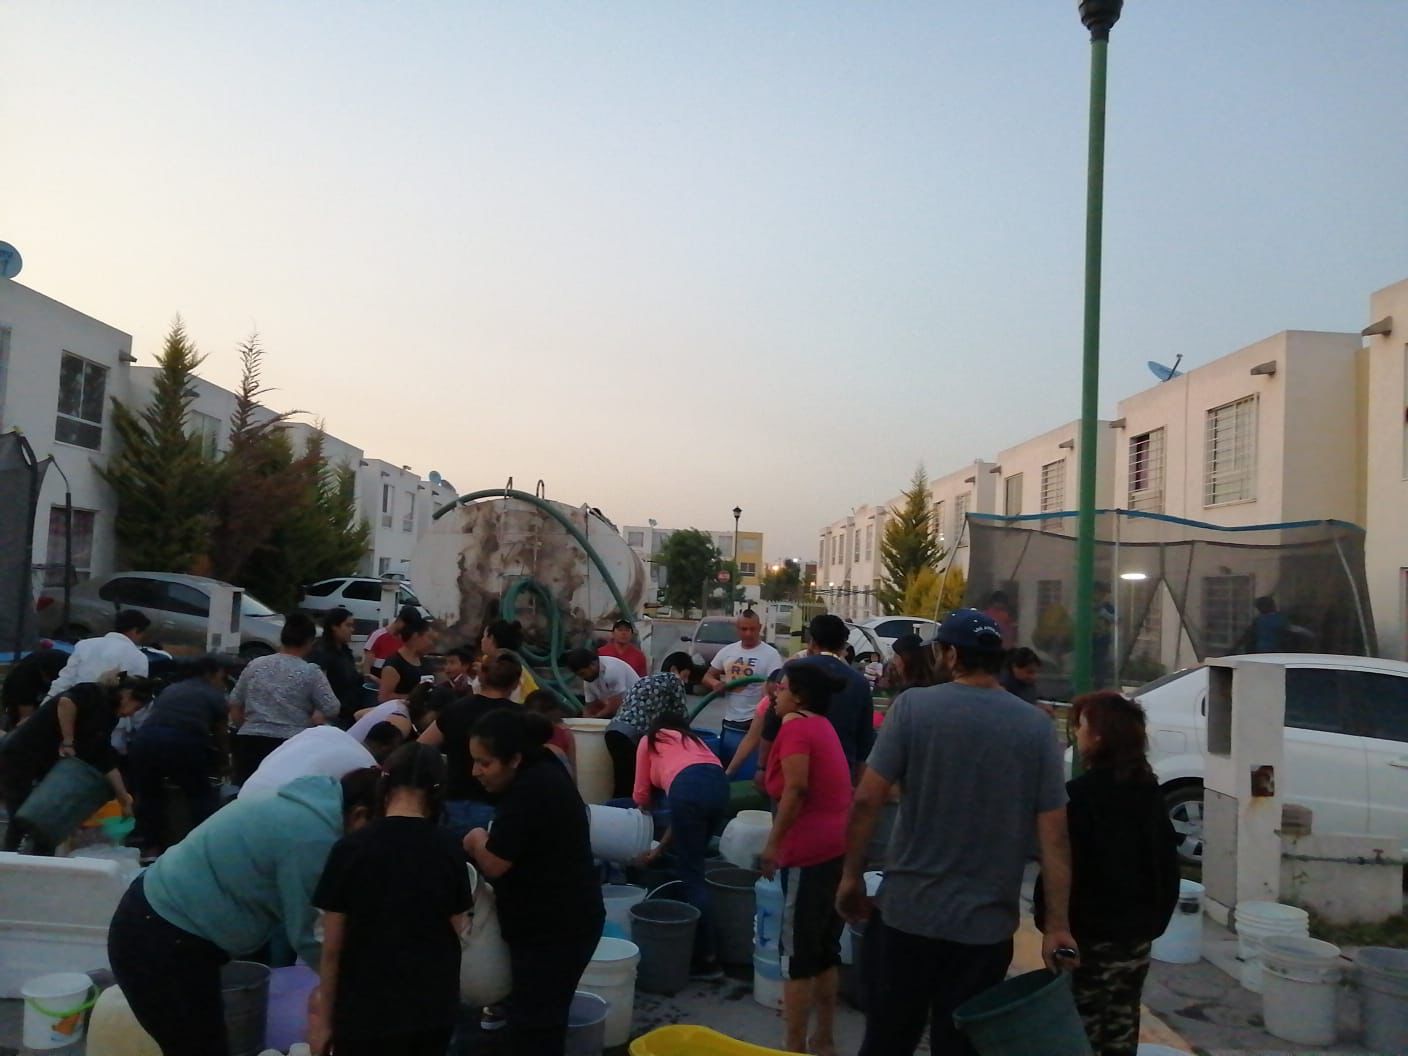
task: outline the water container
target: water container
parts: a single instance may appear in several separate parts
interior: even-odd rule
[[[16,813],[15,819],[50,843],[57,845],[71,834],[90,816],[113,797],[112,788],[102,773],[81,759],[70,757],[59,760],[33,790]]]
[[[683,989],[688,983],[696,931],[700,917],[699,909],[689,904],[667,899],[650,898],[631,907],[632,940],[641,952],[636,985],[641,991],[671,996]]]
[[[267,1015],[270,980],[270,969],[264,965],[245,961],[231,961],[221,968],[221,986],[229,1056],[258,1056],[262,1051]]]
[[[722,760],[721,744],[719,733],[711,730],[699,728],[692,728],[691,732],[697,736],[714,755]]]
[[[120,988],[114,985],[103,991],[93,1010],[88,1029],[87,1052],[90,1056],[162,1056],[160,1048],[135,1019]]]
[[[763,951],[756,951],[753,956],[754,976],[753,993],[754,999],[759,1005],[774,1011],[780,1011],[783,1003],[783,982],[779,958],[774,951],[771,955]]]
[[[717,753],[724,764],[728,765],[746,736],[746,731],[740,731],[725,727],[721,732]],[[755,749],[732,775],[734,780],[751,782],[757,770],[757,755]]]
[[[577,768],[576,782],[583,801],[589,804],[601,804],[612,797],[614,789],[614,771],[612,761],[605,742],[604,733],[611,720],[596,718],[568,718],[563,723],[573,733]]]
[[[1261,993],[1262,969],[1260,954],[1260,940],[1273,935],[1285,935],[1308,937],[1309,919],[1306,910],[1268,901],[1245,901],[1236,904],[1234,918],[1239,944],[1239,958],[1242,962],[1241,985],[1252,992]]]
[[[579,991],[595,994],[608,1002],[609,1008],[604,1031],[604,1044],[609,1047],[625,1045],[629,1039],[634,1011],[634,991],[640,952],[635,944],[627,940],[602,938],[578,985]]]
[[[1076,1009],[1068,973],[1057,974],[1043,969],[1013,977],[962,1004],[953,1014],[954,1022],[982,1056],[1091,1056],[1092,1051],[1081,1019]]]
[[[769,953],[775,958],[778,954],[778,940],[784,902],[782,889],[778,880],[761,877],[754,884],[755,905],[754,946],[760,952]]]
[[[629,936],[630,922],[630,907],[645,899],[647,892],[645,887],[629,884],[604,884],[602,888],[602,896],[605,907],[607,923],[615,925],[621,929],[621,937]]]
[[[712,899],[718,959],[725,965],[747,965],[753,958],[755,942],[755,888],[761,874],[755,870],[730,867],[708,871],[706,880]]]
[[[460,965],[460,991],[462,1001],[478,1008],[494,1004],[507,997],[512,985],[510,956],[497,919],[496,902],[491,885],[481,882],[474,867],[466,865],[474,894],[474,906],[468,942],[464,945]]]
[[[1185,964],[1195,963],[1201,959],[1204,885],[1185,879],[1180,881],[1178,902],[1166,931],[1153,943],[1151,957],[1164,963]]]
[[[608,1001],[595,994],[579,991],[574,996],[569,1008],[567,1033],[562,1056],[601,1056],[605,1044],[604,1039],[609,1010]]]
[[[65,1047],[80,1041],[84,1034],[87,1012],[96,1002],[96,989],[86,973],[64,972],[36,977],[28,981],[22,989],[23,1005],[23,1045],[30,1050],[47,1050]]]
[[[612,862],[629,863],[650,851],[652,842],[653,826],[651,817],[636,809],[626,809],[596,804],[588,805],[591,849],[594,857]]]
[[[1337,1038],[1338,988],[1342,973],[1339,948],[1329,943],[1309,938],[1272,935],[1261,940],[1263,1015],[1267,1031],[1277,1037],[1302,1045],[1331,1045]]]
[[[1355,959],[1357,980],[1363,1006],[1363,1020],[1366,1045],[1371,1052],[1392,1053],[1408,1052],[1408,950],[1373,947],[1362,948]]]
[[[772,827],[772,816],[769,812],[760,810],[745,810],[738,813],[726,826],[720,840],[720,854],[736,867],[749,869],[756,868],[761,853],[765,846]]]
[[[308,1041],[308,999],[318,984],[318,975],[306,965],[296,964],[291,966],[274,969],[271,973],[269,985],[268,1008],[265,1022],[264,1047],[283,1053],[296,1043]]]

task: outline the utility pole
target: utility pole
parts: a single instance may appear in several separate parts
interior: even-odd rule
[[[736,614],[736,581],[741,576],[738,562],[739,550],[739,524],[742,511],[739,506],[735,506],[732,511],[735,524],[735,531],[733,537],[733,570],[730,580],[729,598],[730,602],[730,614]]]

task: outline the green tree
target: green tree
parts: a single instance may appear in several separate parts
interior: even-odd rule
[[[881,556],[884,573],[876,594],[877,600],[886,613],[899,612],[913,577],[924,569],[937,570],[945,553],[935,540],[931,518],[927,476],[922,465],[917,468],[911,483],[887,519],[881,545]]]
[[[761,595],[764,600],[799,600],[802,588],[802,572],[800,564],[795,559],[786,559],[781,565],[769,569],[762,579]]]
[[[897,614],[934,619],[963,606],[966,587],[966,578],[962,569],[955,564],[945,571],[941,572],[931,568],[925,568],[911,576]]]
[[[703,608],[707,601],[706,579],[711,590],[718,572],[722,566],[719,552],[708,533],[692,528],[673,532],[662,546],[653,562],[666,570],[665,603],[671,607],[686,608],[698,597]]]
[[[203,569],[214,523],[211,506],[217,487],[214,459],[206,451],[204,438],[189,431],[189,412],[196,395],[193,372],[203,361],[177,315],[158,355],[152,396],[146,407],[138,412],[114,398],[112,404],[114,429],[118,438],[118,449],[110,464],[97,470],[117,495],[115,529],[121,565],[134,569],[185,572]]]

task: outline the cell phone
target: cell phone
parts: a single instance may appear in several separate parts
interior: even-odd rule
[[[1054,952],[1054,957],[1063,960],[1069,960],[1073,961],[1079,959],[1079,952],[1076,948],[1068,946],[1063,946],[1057,948]]]

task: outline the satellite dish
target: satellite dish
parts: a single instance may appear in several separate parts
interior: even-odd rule
[[[428,480],[433,486],[437,486],[441,483],[443,478],[439,472],[435,470],[431,470],[428,475]]]
[[[12,245],[6,242],[0,241],[0,277],[11,279],[15,278],[20,272],[22,268],[22,257],[18,250]]]
[[[1173,367],[1169,367],[1154,361],[1147,361],[1146,365],[1152,374],[1161,382],[1165,382],[1181,376],[1182,372],[1177,369],[1183,357],[1181,353],[1175,360]]]

